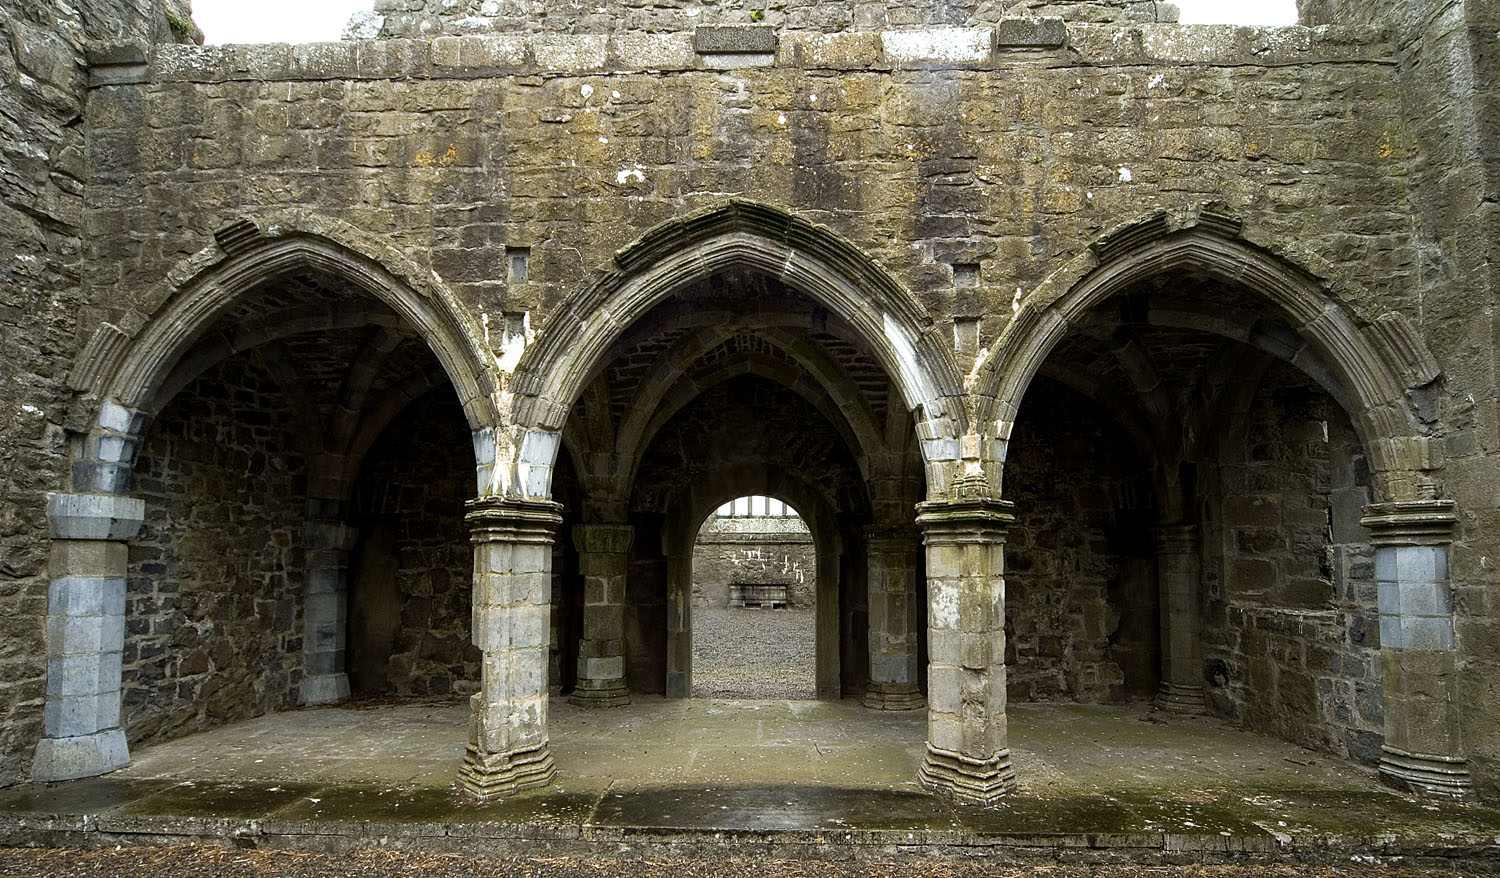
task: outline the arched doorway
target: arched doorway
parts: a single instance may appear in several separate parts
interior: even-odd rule
[[[805,699],[816,698],[817,562],[813,535],[796,509],[777,499],[753,494],[725,502],[704,520],[694,539],[690,601],[694,620],[691,697]]]
[[[53,536],[70,562],[55,572],[75,595],[60,595],[62,616],[88,606],[106,610],[77,620],[99,628],[97,653],[70,652],[60,663],[96,663],[90,692],[59,688],[57,718],[38,748],[34,777],[50,779],[100,773],[128,762],[128,743],[170,737],[286,706],[339,700],[349,693],[345,664],[348,552],[357,535],[349,520],[361,463],[412,401],[439,386],[459,453],[441,458],[459,469],[442,473],[451,494],[473,484],[472,434],[486,432],[492,378],[452,297],[387,252],[392,270],[355,247],[365,240],[335,224],[291,220],[268,235],[247,221],[220,231],[216,247],[192,261],[197,273],[165,291],[159,306],[133,338],[108,325],[98,333],[74,375],[99,412],[92,430],[77,440],[71,491],[50,496],[59,520]],[[455,655],[466,651],[467,631],[444,638]],[[467,563],[454,560],[460,594],[467,595]],[[455,678],[472,677],[459,657],[447,665]]]

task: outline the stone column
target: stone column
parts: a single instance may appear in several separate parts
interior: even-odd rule
[[[918,598],[915,586],[918,531],[908,527],[873,527],[866,530],[867,555],[870,682],[863,701],[867,708],[883,710],[914,710],[924,706],[925,702],[920,692],[917,662],[917,633],[914,623],[912,603]]]
[[[474,547],[473,641],[483,652],[481,690],[471,697],[470,741],[459,779],[462,788],[480,799],[494,798],[550,783],[554,773],[547,732],[548,701],[547,674],[553,538],[561,522],[561,505],[550,501],[486,498],[470,502],[466,517]]]
[[[1167,525],[1157,530],[1157,549],[1162,677],[1156,703],[1158,709],[1184,713],[1203,713],[1205,709],[1201,645],[1201,545],[1198,530],[1194,525]]]
[[[625,606],[628,553],[633,537],[633,527],[622,524],[586,524],[573,527],[573,540],[579,552],[579,568],[584,585],[583,630],[579,645],[577,685],[569,701],[575,704],[594,707],[625,705],[631,701],[625,675]]]
[[[992,805],[1014,787],[1014,774],[1009,755],[1006,710],[1003,553],[1004,537],[1013,519],[1010,503],[989,499],[984,485],[954,485],[958,500],[918,503],[918,523],[924,531],[928,580],[929,700],[927,749],[920,771],[921,782],[930,789],[969,802]]]
[[[305,677],[302,687],[302,701],[306,704],[322,704],[342,701],[350,696],[346,660],[348,583],[348,558],[358,532],[343,523],[343,504],[338,500],[314,499],[309,501],[309,518],[306,529],[307,598],[304,613],[304,647]]]
[[[1448,552],[1456,519],[1453,501],[1432,500],[1370,504],[1361,523],[1370,530],[1375,553],[1380,622],[1385,738],[1379,769],[1383,782],[1429,797],[1466,798],[1472,789],[1462,741],[1458,700],[1455,643],[1448,572]]]
[[[47,495],[47,515],[51,536],[49,603],[46,623],[48,668],[44,714],[45,732],[36,749],[32,773],[33,782],[48,782],[99,775],[129,764],[127,741],[120,722],[121,676],[128,549],[127,541],[136,535],[145,518],[145,501],[117,494],[55,494]]]

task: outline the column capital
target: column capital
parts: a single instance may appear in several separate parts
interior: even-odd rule
[[[48,493],[46,512],[51,538],[66,540],[99,540],[128,541],[136,535],[145,519],[145,503],[143,499],[120,494],[102,493]]]
[[[634,529],[632,525],[619,523],[582,523],[572,527],[572,537],[575,547],[580,553],[623,554],[628,552],[633,541]]]
[[[917,523],[923,531],[925,540],[930,543],[935,540],[973,538],[1002,539],[1015,519],[1013,503],[989,498],[971,498],[955,500],[935,500],[917,504]]]
[[[1202,550],[1198,526],[1189,524],[1160,525],[1155,531],[1156,548],[1159,554],[1193,554]]]
[[[547,500],[522,500],[498,497],[486,497],[467,502],[465,520],[469,528],[472,542],[496,542],[551,543],[562,522],[562,504]]]
[[[1366,509],[1360,523],[1371,531],[1372,545],[1445,545],[1452,542],[1452,533],[1457,520],[1455,501],[1435,499],[1371,503]]]

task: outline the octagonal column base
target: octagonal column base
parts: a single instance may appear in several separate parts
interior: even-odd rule
[[[533,748],[503,753],[483,753],[473,746],[467,748],[464,764],[459,773],[459,784],[469,794],[482,801],[492,800],[549,784],[555,775],[555,766],[547,744]]]
[[[976,760],[955,752],[938,749],[929,744],[919,771],[920,782],[935,793],[963,803],[986,805],[993,805],[1012,791],[1015,785],[1015,777],[1008,749],[1002,750],[990,759]]]

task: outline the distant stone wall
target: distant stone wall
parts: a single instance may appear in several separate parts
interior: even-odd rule
[[[811,534],[799,517],[775,518],[770,517],[728,518],[714,515],[705,523],[694,546],[693,567],[693,601],[696,606],[728,607],[732,585],[738,583],[788,586],[789,608],[809,609],[815,607],[816,555]]]
[[[376,0],[374,17],[360,17],[352,32],[362,35],[377,28],[382,37],[422,38],[440,35],[500,32],[537,32],[585,34],[682,32],[700,25],[766,25],[780,30],[827,33],[922,26],[964,26],[992,24],[1004,17],[1057,17],[1089,23],[1164,23],[1177,21],[1176,6],[1153,0],[960,0],[950,3],[893,4],[853,0],[659,0],[652,2],[597,3],[580,0]]]
[[[352,518],[362,533],[351,558],[349,612],[349,668],[355,693],[428,696],[476,692],[480,675],[480,653],[471,641],[472,551],[464,518],[464,502],[472,497],[474,476],[471,441],[461,408],[452,394],[444,390],[431,392],[402,412],[368,454],[357,485]]]
[[[291,406],[264,365],[249,357],[238,357],[210,370],[177,396],[150,428],[138,460],[135,494],[146,500],[147,519],[139,537],[131,542],[123,662],[122,721],[132,744],[175,737],[296,704],[302,675],[303,549],[307,502],[302,474],[305,467]]]
[[[1205,659],[1209,703],[1216,713],[1309,747],[1372,762],[1378,760],[1384,722],[1373,553],[1358,519],[1368,496],[1369,472],[1349,418],[1328,395],[1291,367],[1277,366],[1256,394],[1244,421],[1245,432],[1226,436],[1204,540],[1206,601]]]
[[[1397,16],[1396,4],[1374,0],[1298,0],[1297,4],[1300,23],[1307,25],[1346,25],[1379,26],[1392,23]]]
[[[1006,497],[1016,503],[1016,521],[1006,538],[1006,659],[1008,695],[1019,701],[1069,700],[1095,702],[1154,694],[1159,678],[1157,587],[1152,566],[1151,497],[1147,474],[1125,438],[1095,407],[1077,394],[1047,380],[1038,380],[1022,405],[1007,464]]]

